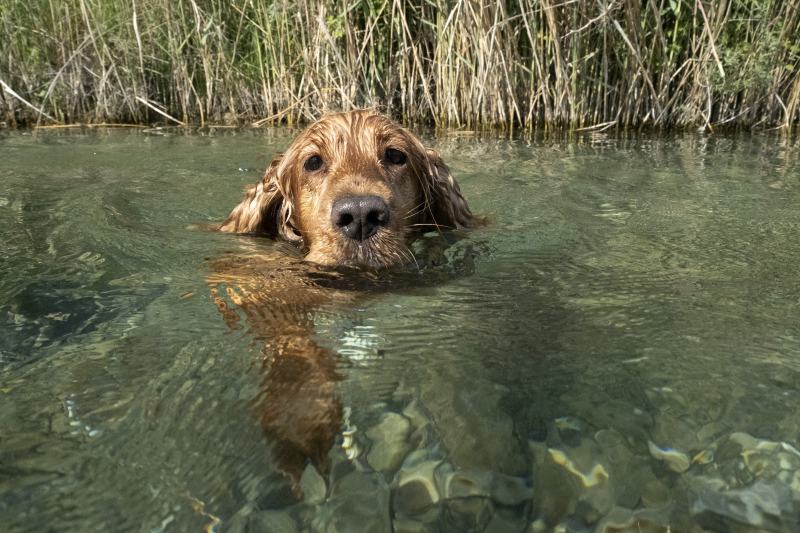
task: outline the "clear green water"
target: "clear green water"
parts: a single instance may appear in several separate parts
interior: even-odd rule
[[[497,529],[498,520],[518,528],[592,528],[615,507],[660,509],[661,522],[690,529],[706,519],[692,514],[689,479],[725,467],[723,453],[710,464],[699,459],[684,473],[673,472],[648,449],[648,441],[695,456],[736,432],[792,446],[800,444],[800,144],[775,137],[684,137],[657,139],[580,138],[562,142],[450,139],[428,140],[442,151],[475,212],[489,215],[493,223],[451,246],[434,282],[428,277],[370,295],[353,307],[321,307],[314,316],[317,342],[331,351],[343,378],[337,386],[363,451],[371,445],[364,432],[386,413],[417,407],[428,421],[429,437],[409,436],[408,442],[456,469],[510,474],[533,489],[532,497],[507,505],[487,498],[441,499],[426,516],[407,518],[443,531]],[[251,239],[188,229],[189,224],[220,220],[239,199],[242,186],[258,179],[269,155],[286,147],[291,134],[161,135],[113,132],[0,136],[0,521],[5,531],[195,531],[209,524],[236,529],[254,516],[291,517],[299,527],[323,528],[332,515],[359,511],[333,505],[341,497],[328,487],[327,502],[295,503],[251,408],[260,381],[254,366],[263,344],[246,329],[229,330],[215,307],[205,281],[209,260],[253,246]],[[609,473],[605,488],[584,488],[543,449],[564,451],[585,472],[598,463]],[[372,513],[386,513],[400,530],[395,479],[390,472],[377,485],[393,495],[388,509],[367,491],[359,497]],[[371,475],[366,450],[349,465],[338,446],[331,454],[348,471]],[[800,497],[775,512],[790,521],[798,512]],[[611,436],[626,450],[615,459],[602,445]]]

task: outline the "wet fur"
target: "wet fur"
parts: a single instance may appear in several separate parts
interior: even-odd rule
[[[335,264],[379,268],[410,261],[411,257],[406,241],[412,233],[421,231],[459,229],[474,225],[476,221],[448,167],[436,151],[425,148],[416,136],[387,118],[368,110],[328,115],[315,123],[297,137],[285,153],[274,158],[260,181],[248,187],[242,200],[232,211],[220,227],[220,231],[257,234],[296,243],[302,247],[309,261],[329,265]],[[390,207],[390,224],[372,238],[362,242],[348,240],[331,224],[329,214],[333,203],[344,195],[380,195]],[[388,147],[405,153],[408,161],[401,167],[385,163],[383,155]],[[320,155],[326,163],[322,172],[310,173],[304,169],[304,162],[313,155]]]

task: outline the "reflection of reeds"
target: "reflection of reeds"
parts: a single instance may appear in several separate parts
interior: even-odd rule
[[[800,111],[800,2],[760,0],[533,0],[501,1],[469,0],[0,0],[0,116],[10,123],[48,121],[46,114],[61,122],[144,122],[155,120],[190,123],[294,123],[309,120],[324,110],[376,105],[407,121],[465,128],[581,128],[745,125],[786,126],[797,124]]]

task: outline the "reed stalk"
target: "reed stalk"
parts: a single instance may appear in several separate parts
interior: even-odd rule
[[[800,120],[800,0],[412,0],[0,0],[0,117],[7,125],[170,122],[190,125],[304,123],[330,110],[375,106],[407,122],[470,130],[497,128],[503,130],[645,128],[794,128]]]

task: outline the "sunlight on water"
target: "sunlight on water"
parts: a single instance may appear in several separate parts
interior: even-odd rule
[[[772,136],[647,138],[579,137],[570,141],[430,140],[445,156],[475,212],[489,215],[490,224],[457,241],[428,238],[414,244],[423,269],[368,279],[349,272],[343,282],[289,258],[280,269],[314,276],[321,285],[347,283],[348,300],[316,306],[310,314],[310,345],[327,359],[310,376],[336,376],[328,400],[337,429],[329,473],[306,468],[299,484],[305,499],[300,503],[278,466],[273,438],[258,421],[268,411],[306,425],[315,414],[287,412],[280,393],[262,390],[266,374],[286,371],[272,355],[280,341],[274,332],[257,330],[246,314],[221,315],[207,279],[222,258],[287,249],[261,240],[192,229],[222,219],[267,164],[269,155],[288,146],[290,132],[165,135],[98,130],[90,133],[0,134],[0,521],[5,531],[88,530],[185,531],[206,527],[235,531],[516,531],[665,530],[753,528],[789,532],[800,517],[800,283],[800,145]]]

